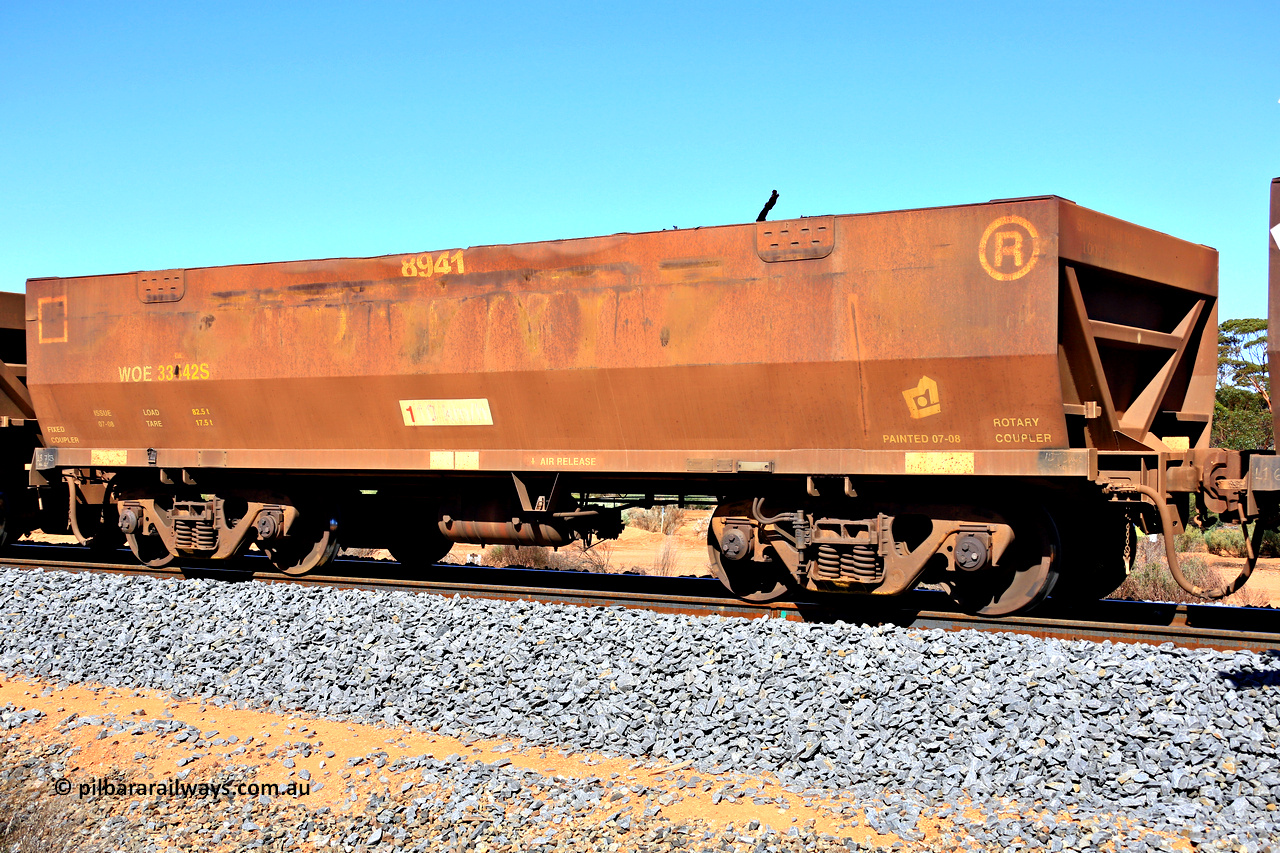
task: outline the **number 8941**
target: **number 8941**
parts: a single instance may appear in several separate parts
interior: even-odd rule
[[[407,277],[421,276],[428,277],[438,274],[442,275],[452,273],[465,274],[463,250],[457,250],[452,252],[447,251],[438,253],[435,257],[430,253],[424,253],[414,256],[407,256],[402,259],[402,276]]]

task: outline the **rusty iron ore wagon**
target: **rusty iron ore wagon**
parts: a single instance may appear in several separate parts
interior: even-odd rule
[[[619,534],[621,507],[709,495],[716,506],[707,536],[712,570],[737,595],[760,600],[803,589],[893,595],[925,582],[942,584],[973,611],[998,615],[1031,607],[1046,595],[1100,597],[1124,579],[1133,522],[1172,537],[1186,520],[1189,495],[1220,512],[1259,515],[1273,492],[1274,457],[1209,448],[1216,370],[1217,252],[1048,196],[959,206],[404,254],[28,281],[24,312],[4,329],[26,331],[26,354],[3,352],[10,455],[28,461],[38,506],[26,503],[15,481],[6,488],[10,534],[35,526],[72,531],[84,542],[128,546],[145,564],[228,558],[256,543],[279,571],[301,574],[326,564],[339,546],[388,548],[403,562],[439,560],[454,542],[560,546]]]

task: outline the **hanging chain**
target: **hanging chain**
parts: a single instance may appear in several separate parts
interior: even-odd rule
[[[1127,577],[1132,569],[1132,544],[1135,537],[1134,526],[1131,520],[1126,513],[1125,519],[1126,529],[1123,558]]]

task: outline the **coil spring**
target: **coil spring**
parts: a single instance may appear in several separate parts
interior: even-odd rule
[[[174,533],[176,547],[181,550],[212,550],[216,548],[217,542],[217,531],[210,522],[196,522],[179,520],[175,522]]]
[[[838,579],[841,573],[841,558],[836,546],[828,544],[821,544],[818,549],[818,555],[813,573],[818,580],[833,580]]]
[[[883,570],[879,562],[876,548],[870,544],[860,543],[851,546],[850,550],[840,556],[839,570],[841,574],[850,579],[860,582],[872,582],[880,580],[883,574]]]

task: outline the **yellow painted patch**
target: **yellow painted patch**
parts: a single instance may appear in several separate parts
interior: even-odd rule
[[[67,298],[65,294],[53,297],[42,297],[37,300],[37,325],[38,343],[43,344],[67,342],[68,337],[67,328]]]
[[[916,387],[904,390],[902,393],[908,407],[910,418],[919,419],[939,414],[941,410],[941,404],[937,382],[926,376],[922,376]]]
[[[454,469],[455,465],[454,453],[451,451],[430,451],[430,469]]]
[[[479,470],[479,453],[475,451],[465,452],[460,451],[454,454],[456,468],[460,470]]]
[[[1189,437],[1185,436],[1169,436],[1161,439],[1172,451],[1187,451],[1189,448]]]
[[[432,253],[423,253],[416,256],[406,256],[401,259],[402,265],[401,275],[405,277],[430,277],[434,275],[465,274],[464,252],[462,250],[450,251],[446,250],[437,254],[433,259]]]
[[[111,466],[126,465],[128,460],[128,454],[127,450],[109,450],[95,449],[91,451],[91,465],[98,466]]]
[[[970,452],[906,452],[905,457],[905,472],[909,474],[974,474],[974,454]]]
[[[1036,264],[1041,252],[1039,235],[1033,224],[1024,218],[1014,215],[1007,215],[994,220],[986,229],[981,237],[978,254],[982,268],[996,281],[1013,281],[1021,278],[1031,271]]]
[[[408,426],[458,426],[493,425],[491,412],[487,398],[470,399],[416,400],[400,400],[399,405],[404,424]]]

